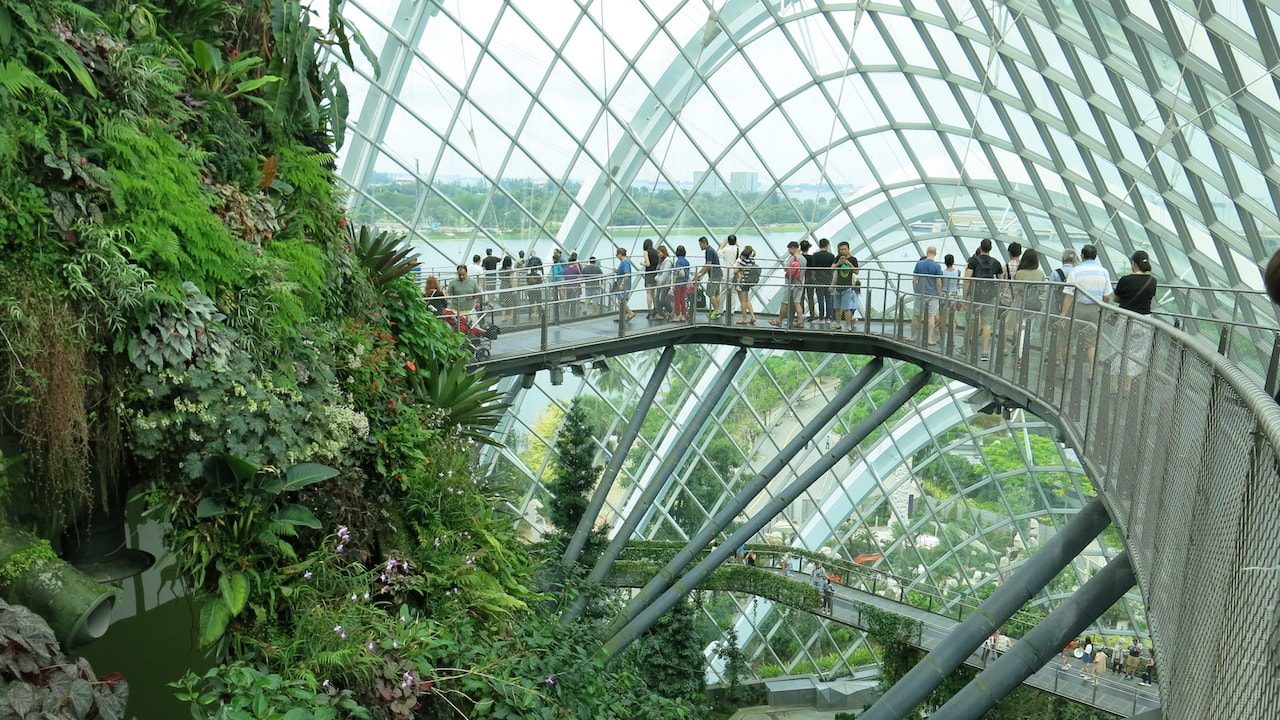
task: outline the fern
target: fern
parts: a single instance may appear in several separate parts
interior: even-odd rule
[[[129,230],[132,256],[162,285],[175,293],[183,281],[191,281],[211,296],[217,296],[219,289],[237,288],[243,282],[252,259],[246,244],[234,237],[211,209],[215,198],[201,185],[200,172],[189,151],[156,123],[137,135],[106,146],[107,166],[113,187],[112,200],[114,209],[107,221]]]
[[[36,96],[47,99],[61,98],[60,94],[45,82],[21,61],[16,59],[0,62],[0,90],[20,100],[27,99]]]

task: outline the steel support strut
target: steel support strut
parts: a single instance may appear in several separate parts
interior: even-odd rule
[[[1124,596],[1137,583],[1127,551],[1123,551],[1115,558],[1003,655],[947,702],[931,716],[932,720],[976,720],[1013,689],[1057,656],[1066,643],[1078,635]]]
[[[677,434],[675,440],[652,477],[617,530],[614,537],[598,559],[587,578],[589,583],[598,584],[603,580],[635,530],[671,477],[701,429],[705,426],[721,398],[732,382],[747,355],[747,350],[743,348],[733,355],[686,425],[688,431]],[[567,623],[577,618],[585,608],[586,594],[579,594],[562,618],[562,622]]]
[[[562,566],[567,569],[577,562],[615,480],[641,428],[654,399],[663,382],[667,377],[675,355],[675,345],[669,345],[664,350],[653,370],[630,420],[621,437],[606,467],[562,558]]]
[[[697,564],[604,644],[600,653],[603,659],[611,660],[621,653],[641,634],[654,624],[658,618],[700,583],[732,554],[734,550],[749,540],[835,465],[912,398],[929,380],[931,372],[922,370],[879,406],[850,433],[842,438],[780,493]]]
[[[631,601],[610,627],[606,637],[613,635],[639,614],[641,610],[669,587],[697,554],[703,551],[758,495],[786,466],[883,368],[883,359],[878,357],[873,359],[828,402],[767,465],[700,529],[664,568],[657,573]]]
[[[1040,549],[1024,562],[1012,576],[1006,581],[965,620],[953,628],[946,638],[904,676],[861,716],[861,720],[894,720],[905,717],[953,672],[997,629],[1010,619],[1025,603],[1039,592],[1110,524],[1110,518],[1101,500],[1095,498],[1078,513]]]

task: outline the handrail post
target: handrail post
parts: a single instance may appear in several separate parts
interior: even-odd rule
[[[1227,325],[1223,325],[1220,330],[1220,333],[1218,345],[1218,353],[1229,359],[1229,352],[1231,331],[1231,327]]]
[[[1275,397],[1277,393],[1277,377],[1280,372],[1280,334],[1273,339],[1273,345],[1267,367],[1264,388],[1268,395]]]
[[[631,290],[622,290],[621,285],[618,289],[616,300],[618,305],[618,337],[627,337],[627,317],[626,308],[629,303]],[[631,282],[631,278],[627,278],[627,282]]]
[[[872,297],[871,278],[875,271],[868,269],[868,281],[863,287],[866,292],[860,294],[855,286],[855,294],[864,316],[864,327],[867,334],[871,334],[871,305]],[[855,284],[860,282],[855,274]]]
[[[538,309],[540,329],[540,350],[547,351],[549,342],[548,337],[548,324],[547,311],[545,299],[545,291],[541,291],[539,296],[545,300],[538,304]]]
[[[732,324],[733,301],[735,284],[730,280],[731,272],[725,269],[722,274],[724,279],[722,281],[723,311],[723,324],[727,327]]]

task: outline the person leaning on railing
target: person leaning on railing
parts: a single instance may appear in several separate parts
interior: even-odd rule
[[[468,267],[460,264],[457,268],[457,277],[449,282],[446,287],[448,297],[456,299],[452,302],[455,310],[460,314],[469,315],[474,308],[477,300],[481,294],[479,283],[470,274]]]
[[[447,307],[447,300],[436,276],[432,275],[426,278],[424,289],[424,297],[426,302],[436,315],[440,315]]]

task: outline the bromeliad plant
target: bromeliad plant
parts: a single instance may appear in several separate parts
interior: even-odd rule
[[[370,280],[375,287],[384,288],[391,282],[408,274],[418,264],[418,257],[403,235],[396,235],[383,230],[375,235],[369,225],[361,225],[358,230],[353,224],[348,226],[350,246],[355,257],[367,272]]]

